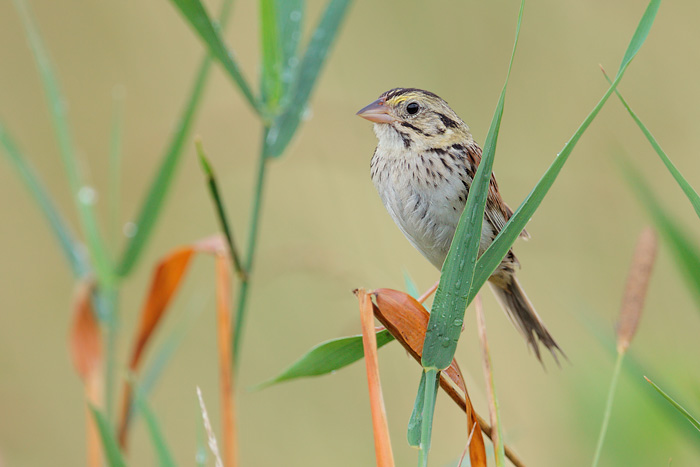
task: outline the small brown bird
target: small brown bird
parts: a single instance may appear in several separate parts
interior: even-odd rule
[[[388,212],[411,244],[437,268],[441,269],[448,252],[474,176],[481,159],[482,150],[474,140],[468,127],[443,99],[428,91],[412,88],[397,88],[386,92],[373,102],[359,111],[358,115],[374,123],[374,131],[379,141],[371,161],[371,178]],[[519,263],[511,249],[489,280],[491,287],[504,310],[541,360],[538,340],[557,358],[556,352],[561,350],[548,331],[515,277],[515,269]],[[495,178],[492,173],[479,246],[479,256],[485,251],[513,214],[501,197]],[[529,238],[529,234],[524,230],[520,237]]]

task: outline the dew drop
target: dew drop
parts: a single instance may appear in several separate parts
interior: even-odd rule
[[[88,186],[84,186],[79,189],[77,197],[78,196],[80,203],[87,205],[94,205],[97,200],[97,194],[94,188]]]
[[[128,223],[125,223],[122,230],[124,235],[128,238],[131,238],[135,236],[138,230],[138,226],[135,223],[131,222],[126,222]]]
[[[290,13],[290,20],[296,22],[301,20],[302,16],[302,15],[301,11],[295,10]]]

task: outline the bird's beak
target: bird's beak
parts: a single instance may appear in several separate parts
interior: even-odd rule
[[[360,110],[356,115],[376,123],[390,123],[396,120],[390,115],[389,110],[385,103],[385,99],[378,99]]]

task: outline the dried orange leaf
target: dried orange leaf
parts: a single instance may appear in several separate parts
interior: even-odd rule
[[[227,257],[223,254],[216,254],[216,291],[217,313],[217,326],[219,357],[220,385],[220,392],[222,412],[223,436],[223,449],[225,465],[229,467],[237,467],[237,438],[235,422],[235,403],[233,393],[233,383],[231,337],[231,276]]]
[[[640,233],[628,275],[625,292],[621,308],[617,329],[617,349],[619,353],[624,353],[629,346],[636,332],[641,316],[648,286],[658,247],[658,239],[652,227],[647,227]]]
[[[73,300],[73,324],[71,329],[70,344],[71,356],[76,370],[84,384],[86,398],[90,404],[98,405],[101,392],[101,384],[102,348],[100,328],[92,307],[91,297],[94,290],[94,282],[86,280],[78,283]],[[98,428],[90,411],[86,406],[86,435],[87,465],[91,467],[99,467],[102,463],[101,443]]]
[[[370,295],[363,289],[359,289],[355,291],[360,304],[360,312],[362,327],[363,344],[368,382],[369,393],[377,463],[377,467],[389,467],[394,466],[394,462],[381,386],[379,373],[377,343],[374,324],[373,307]]]
[[[424,339],[429,319],[429,313],[417,300],[406,293],[391,289],[376,289],[373,294],[376,302],[374,313],[377,318],[405,349],[420,363]],[[469,448],[471,461],[473,466],[486,466],[486,454],[482,431],[490,435],[491,431],[489,426],[475,412],[468,394],[465,383],[457,362],[453,359],[451,365],[440,374],[440,385],[446,392],[467,414],[467,426],[471,428],[477,422],[482,429],[474,432]]]
[[[70,339],[70,347],[72,360],[78,374],[85,384],[91,375],[98,371],[102,361],[102,350],[100,329],[92,307],[91,297],[95,284],[91,281],[80,281],[76,287],[73,300],[73,322]]]

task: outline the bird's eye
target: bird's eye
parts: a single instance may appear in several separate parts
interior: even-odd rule
[[[406,108],[407,112],[412,115],[416,114],[419,110],[420,108],[419,104],[415,102],[412,102],[408,104]]]

